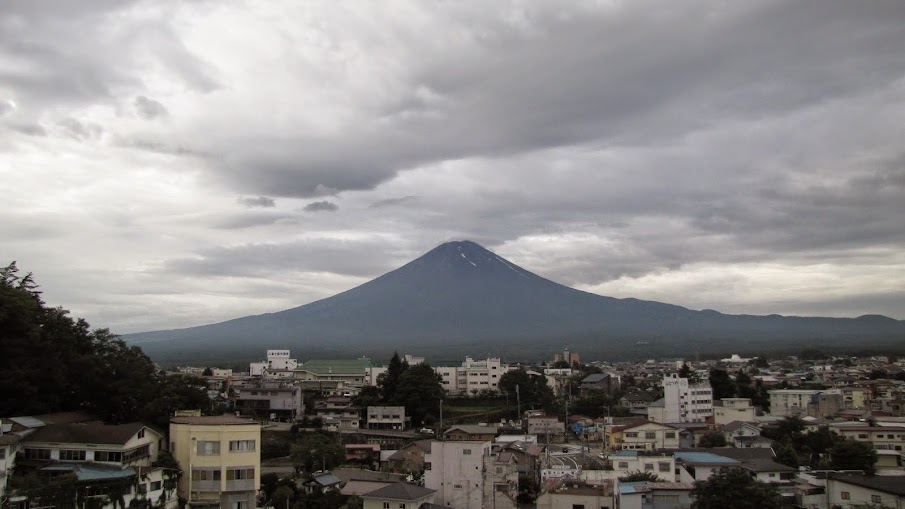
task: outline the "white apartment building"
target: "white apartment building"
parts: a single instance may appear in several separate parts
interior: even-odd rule
[[[290,350],[267,350],[267,361],[251,363],[249,371],[250,375],[255,376],[263,376],[265,371],[272,371],[288,372],[297,368],[298,364],[297,360],[290,357]]]
[[[808,404],[821,392],[816,390],[780,389],[768,391],[770,399],[770,415],[782,417],[793,415],[806,414],[808,408]]]
[[[484,390],[499,391],[499,378],[510,369],[498,358],[491,358],[476,360],[467,356],[461,367],[439,367],[435,369],[442,379],[442,384],[447,393],[458,394],[476,394]]]
[[[705,381],[693,384],[686,378],[679,377],[677,373],[672,373],[665,376],[662,383],[664,391],[664,407],[663,416],[664,422],[670,423],[693,422],[705,422],[707,418],[713,416],[713,392],[709,382]]]
[[[491,453],[491,441],[450,441],[446,442],[432,441],[431,450],[425,457],[425,488],[436,490],[435,503],[459,509],[482,509],[484,496],[484,456]]]

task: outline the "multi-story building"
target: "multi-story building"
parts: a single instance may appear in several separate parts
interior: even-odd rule
[[[297,360],[291,357],[290,350],[267,350],[267,361],[251,363],[249,371],[250,375],[255,376],[264,376],[266,371],[273,375],[279,372],[290,372],[298,366]]]
[[[876,449],[881,450],[886,450],[901,451],[905,450],[905,426],[883,426],[849,425],[837,425],[830,428],[842,437],[869,443]]]
[[[293,371],[293,380],[305,390],[316,390],[325,395],[356,396],[371,379],[369,372],[373,365],[368,357],[361,357],[356,359],[321,359],[311,360],[297,366]]]
[[[484,455],[483,482],[483,507],[499,509],[516,509],[517,503],[519,470],[517,458],[512,452],[501,452],[495,455]]]
[[[815,390],[789,389],[777,389],[768,391],[770,399],[770,414],[774,416],[783,417],[794,415],[805,415],[807,412],[808,405],[812,400],[821,391]]]
[[[510,369],[498,358],[491,358],[476,360],[467,356],[462,365],[457,367],[438,367],[434,369],[441,377],[441,384],[448,393],[473,395],[483,391],[499,392],[499,378]]]
[[[625,450],[642,450],[672,449],[680,447],[679,434],[679,430],[673,426],[652,422],[647,422],[640,424],[626,427],[622,429],[622,439],[621,448]]]
[[[484,456],[491,453],[491,441],[457,441],[447,442],[433,441],[431,445],[431,452],[425,457],[425,487],[436,491],[435,503],[459,509],[482,509],[484,494]]]
[[[580,364],[580,355],[567,349],[565,349],[562,353],[558,353],[554,354],[553,363],[561,362],[566,362],[571,366],[575,364]]]
[[[367,429],[379,429],[402,430],[406,428],[405,406],[367,406]]]
[[[905,507],[905,484],[900,476],[869,476],[847,473],[830,473],[826,481],[827,507],[841,507],[847,509],[862,507],[883,507],[898,508]]]
[[[714,423],[718,425],[724,425],[735,421],[746,422],[755,422],[755,409],[751,404],[750,398],[724,398],[714,402]]]
[[[170,421],[170,447],[183,472],[178,483],[178,495],[194,508],[213,509],[223,507],[234,509],[250,509],[255,507],[257,493],[260,488],[260,461],[261,427],[256,421],[227,415],[217,416],[200,416],[200,411],[179,412]]]
[[[350,397],[344,396],[332,396],[317,402],[313,410],[315,414],[323,419],[327,428],[334,431],[345,430],[351,430],[360,428],[360,422],[361,418],[360,413],[361,408],[353,405]]]
[[[265,382],[257,384],[240,387],[236,390],[235,408],[243,413],[280,421],[293,421],[301,418],[304,414],[304,409],[302,391],[301,387],[273,382]]]
[[[548,435],[555,436],[562,435],[565,431],[565,425],[559,418],[555,416],[536,415],[528,417],[527,422],[527,433],[533,435]]]
[[[664,392],[663,422],[675,423],[692,422],[705,422],[708,418],[713,416],[713,392],[709,382],[703,381],[695,383],[690,382],[688,378],[679,377],[677,373],[672,373],[665,376],[662,383]]]

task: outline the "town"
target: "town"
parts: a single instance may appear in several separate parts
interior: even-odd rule
[[[274,349],[242,371],[214,366],[175,368],[168,376],[202,379],[210,402],[205,408],[185,408],[164,417],[165,426],[149,422],[104,423],[84,411],[2,417],[0,424],[0,500],[5,508],[32,509],[47,507],[210,507],[439,508],[726,508],[729,498],[745,497],[756,507],[822,508],[901,507],[905,504],[905,360],[886,356],[836,358],[813,349],[782,358],[728,356],[720,359],[654,359],[636,362],[590,361],[567,349],[539,363],[511,362],[490,356],[434,365],[412,354],[394,354],[385,363],[366,358],[296,360],[289,350]]]

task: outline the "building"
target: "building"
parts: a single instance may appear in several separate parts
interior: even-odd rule
[[[366,414],[367,416],[367,429],[379,429],[402,430],[406,428],[407,419],[404,406],[368,406]]]
[[[326,426],[333,431],[348,430],[356,430],[360,428],[360,407],[353,406],[350,397],[344,396],[331,396],[324,400],[317,401],[313,410],[315,414],[323,419]]]
[[[832,473],[826,479],[827,507],[841,507],[846,509],[867,506],[878,507],[901,508],[905,507],[905,483],[900,476],[867,476],[856,474]]]
[[[296,368],[298,364],[297,360],[290,357],[290,350],[267,350],[267,361],[251,363],[249,371],[250,375],[255,376],[264,376],[266,372],[271,375],[276,375],[278,373],[283,373],[290,372]]]
[[[473,395],[483,391],[499,392],[499,378],[510,369],[501,362],[500,358],[489,358],[478,360],[467,357],[460,367],[438,367],[434,369],[441,377],[441,384],[446,391],[451,394],[462,394]]]
[[[527,433],[533,435],[554,435],[552,436],[562,435],[565,431],[565,424],[555,416],[535,415],[527,418]]]
[[[694,483],[637,481],[639,482],[619,482],[617,492],[618,508],[623,509],[682,509],[691,507],[693,500],[691,493],[694,488]]]
[[[558,353],[554,354],[553,363],[564,362],[568,363],[569,367],[575,364],[580,364],[580,355],[567,349],[565,349],[562,353]]]
[[[770,414],[779,417],[806,415],[808,406],[814,396],[815,396],[821,391],[816,390],[784,389],[768,390],[770,401]]]
[[[260,488],[260,459],[261,427],[256,421],[227,415],[217,416],[201,416],[199,411],[178,412],[170,421],[170,450],[184,472],[178,483],[178,494],[193,508],[211,508],[228,507],[232,509],[251,509],[255,507],[257,493]]]
[[[497,429],[489,426],[471,425],[458,425],[449,428],[444,433],[444,439],[454,441],[492,441],[497,435]]]
[[[373,366],[370,360],[366,356],[355,359],[323,359],[311,360],[299,365],[292,371],[295,382],[306,390],[316,390],[325,395],[356,396],[370,380],[369,371]]]
[[[424,464],[426,455],[430,452],[432,440],[417,440],[399,449],[390,456],[387,461],[393,464],[398,471],[413,473],[419,475],[424,471]]]
[[[419,509],[424,504],[433,504],[435,496],[436,490],[430,489],[407,483],[397,482],[362,495],[363,509]]]
[[[519,471],[517,457],[511,452],[500,452],[496,454],[483,455],[484,464],[483,473],[483,507],[499,509],[516,509],[517,505]]]
[[[841,425],[837,426],[831,426],[831,429],[843,437],[846,438],[869,443],[877,450],[884,450],[903,451],[905,448],[905,426],[892,426]]]
[[[300,419],[304,414],[302,389],[297,386],[283,384],[276,382],[264,382],[253,386],[237,388],[236,393],[235,408],[243,414],[256,416],[276,421],[290,422]]]
[[[626,427],[621,430],[622,438],[621,449],[626,450],[639,450],[650,451],[660,449],[675,448],[679,448],[679,430],[673,426],[652,422],[647,422]]]
[[[579,508],[610,509],[616,507],[615,502],[612,482],[599,485],[593,485],[571,479],[561,478],[548,482],[545,492],[538,497],[536,504],[537,509],[572,509]]]
[[[708,418],[713,417],[713,393],[709,383],[705,381],[693,383],[687,378],[679,377],[677,373],[671,373],[664,377],[662,383],[664,391],[664,407],[663,422],[679,423],[690,422],[706,422]]]
[[[751,404],[750,398],[724,398],[714,402],[714,423],[718,425],[724,425],[735,421],[746,422],[756,422],[756,410]]]
[[[8,432],[4,432],[4,422],[0,420],[0,501],[5,500],[9,478],[15,465],[16,455],[18,450],[19,436]]]
[[[603,474],[600,478],[616,479],[634,472],[651,472],[664,481],[676,482],[675,467],[675,459],[672,453],[631,450],[621,450],[606,457],[607,464],[613,468],[609,470],[587,470],[582,473],[583,478],[589,481],[596,481],[585,474]]]
[[[484,488],[484,479],[482,471],[484,467],[484,456],[490,454],[491,446],[490,441],[455,441],[447,442],[433,441],[431,445],[431,452],[425,457],[425,487],[436,491],[435,503],[461,509],[479,509],[483,508]]]
[[[618,376],[610,373],[597,373],[586,376],[581,382],[579,389],[582,396],[586,396],[595,392],[603,392],[611,396],[620,386],[620,381]]]

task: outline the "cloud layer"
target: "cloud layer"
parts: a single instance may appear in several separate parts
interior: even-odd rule
[[[905,51],[905,3],[893,0],[866,3],[690,0],[683,2],[428,3],[402,0],[376,4],[345,2],[46,2],[19,2],[0,11],[0,178],[13,186],[0,203],[2,256],[36,273],[47,299],[118,333],[193,325],[300,305],[362,283],[449,239],[473,239],[542,276],[585,290],[734,312],[847,316],[876,313],[905,317]]]

